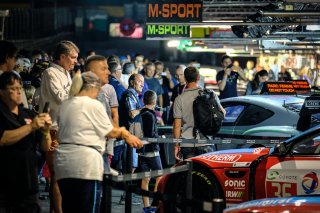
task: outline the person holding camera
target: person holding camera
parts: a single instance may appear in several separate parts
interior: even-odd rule
[[[48,113],[41,113],[37,116],[30,110],[21,106],[23,89],[21,78],[14,72],[5,72],[0,77],[0,166],[0,213],[14,212],[33,213],[41,212],[40,206],[38,202],[38,193],[39,189],[38,182],[38,173],[36,147],[39,146],[42,151],[48,151],[52,142],[50,134],[51,118]]]
[[[241,77],[240,78],[246,81],[245,73],[243,71],[240,67],[236,67],[232,65],[232,60],[230,56],[226,55],[224,55],[221,59],[221,63],[223,67],[223,70],[222,70],[217,73],[216,80],[217,81],[220,93],[220,99],[226,99],[224,98],[234,97],[238,96],[237,89],[237,81],[239,76]]]

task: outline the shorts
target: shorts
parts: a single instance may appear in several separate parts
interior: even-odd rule
[[[140,167],[142,172],[147,172],[151,170],[152,171],[157,170],[161,170],[163,169],[160,156],[151,157],[147,157],[139,156],[139,161]]]

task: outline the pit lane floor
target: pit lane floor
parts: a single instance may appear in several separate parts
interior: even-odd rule
[[[124,204],[120,204],[120,200],[123,193],[123,191],[119,190],[112,190],[112,213],[124,213],[125,211],[125,206]],[[48,199],[49,194],[48,192],[44,192],[44,187],[46,186],[42,183],[40,183],[40,200],[39,198],[40,205],[42,209],[42,213],[49,213],[50,211],[49,209],[50,203],[49,197]],[[133,194],[133,199],[140,201],[141,204],[137,205],[132,205],[132,213],[141,213],[143,208],[142,199],[140,195]]]

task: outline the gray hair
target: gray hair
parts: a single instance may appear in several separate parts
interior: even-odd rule
[[[72,50],[76,51],[78,53],[80,52],[79,48],[72,42],[70,41],[64,40],[62,41],[61,41],[57,44],[56,45],[53,54],[53,59],[54,61],[59,60],[61,55],[63,54],[65,55],[69,55]]]

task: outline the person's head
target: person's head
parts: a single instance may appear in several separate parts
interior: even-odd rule
[[[111,73],[111,75],[113,75],[116,79],[120,79],[121,78],[122,72],[121,65],[117,63],[113,62],[112,62],[107,65],[109,65],[109,69]]]
[[[38,62],[34,64],[30,72],[30,75],[40,80],[42,76],[42,74],[50,65],[51,64],[47,61],[38,61]]]
[[[144,60],[144,56],[141,54],[136,54],[134,57],[133,61],[135,66],[135,68],[142,69]]]
[[[53,54],[53,60],[62,67],[66,70],[71,71],[69,70],[73,70],[75,65],[77,62],[78,53],[80,52],[79,49],[73,42],[64,40],[60,42],[55,46]]]
[[[233,66],[238,67],[240,67],[239,61],[235,60],[234,62],[233,60]]]
[[[10,72],[4,72],[4,73],[0,75],[0,98],[7,106],[11,107],[20,105],[22,102],[22,91],[23,93],[22,87],[23,89],[22,81],[19,75],[18,75],[14,72],[8,71]]]
[[[175,70],[175,76],[176,78],[180,84],[180,85],[184,85],[186,82],[184,75],[184,71],[186,68],[186,66],[184,65],[178,65]]]
[[[134,72],[135,68],[133,63],[129,62],[127,64],[126,62],[123,66],[122,74],[130,75]]]
[[[100,90],[101,86],[101,81],[99,77],[94,73],[90,71],[86,72],[82,73],[84,74],[77,74],[73,77],[72,84],[70,89],[69,96],[70,97],[78,96],[81,92],[82,95],[90,97],[94,99],[96,98]]]
[[[223,68],[227,68],[231,63],[232,65],[232,58],[231,57],[227,55],[223,55],[221,59],[221,66],[222,64]]]
[[[98,55],[95,55],[88,57],[86,61],[85,66],[86,71],[90,71],[95,73],[101,80],[103,84],[107,84],[109,81],[109,77],[110,73],[109,68],[107,61],[107,60],[104,56]]]
[[[157,95],[153,90],[149,90],[145,92],[143,97],[143,101],[144,105],[150,105],[155,106],[157,101]]]
[[[32,63],[35,63],[41,60],[43,60],[43,51],[39,49],[34,49],[33,51],[32,49],[31,55]]]
[[[141,93],[144,86],[144,77],[140,74],[132,74],[129,78],[128,82],[129,86],[130,87],[134,89],[137,93]]]
[[[11,71],[13,70],[16,63],[16,58],[18,50],[18,48],[11,42],[3,40],[0,40],[0,64],[2,71]]]
[[[247,60],[246,67],[248,70],[252,70],[254,67],[254,62],[251,60],[249,60],[248,62]]]
[[[95,51],[93,50],[88,50],[86,53],[86,58],[88,58],[88,57],[96,55]]]
[[[26,96],[28,104],[31,104],[32,100],[33,97],[36,90],[36,89],[33,85],[29,84],[27,84],[23,86],[24,88],[24,89]]]
[[[200,77],[199,72],[197,68],[192,66],[187,67],[184,71],[184,76],[187,83],[190,83],[199,81]]]
[[[121,64],[120,58],[116,55],[112,55],[107,58],[107,63],[109,64],[110,63],[114,63]]]
[[[281,73],[285,73],[286,71],[286,67],[283,65],[280,66],[280,71]]]
[[[267,81],[268,81],[269,77],[268,71],[267,71],[263,69],[263,70],[260,71],[256,73],[254,80],[255,81],[257,81],[259,83],[263,83]]]
[[[154,77],[155,73],[155,68],[154,64],[150,62],[151,63],[147,63],[145,66],[145,76],[149,78],[150,78]]]
[[[157,61],[154,63],[155,67],[155,71],[156,75],[162,76],[161,75],[164,70],[164,66],[163,62],[159,61]]]
[[[14,71],[20,72],[24,71],[25,72],[29,72],[31,67],[31,63],[29,59],[27,58],[19,58],[16,60],[16,64],[14,69],[16,70]]]

